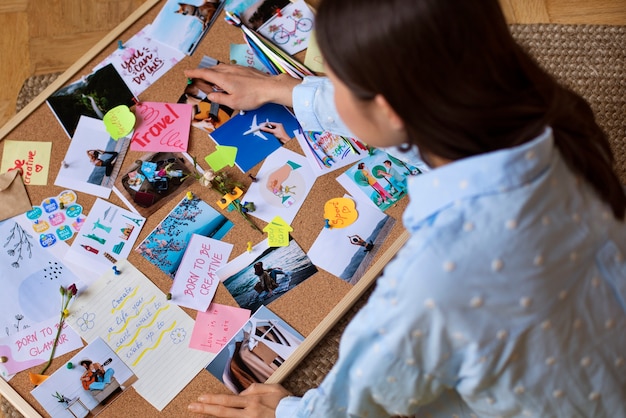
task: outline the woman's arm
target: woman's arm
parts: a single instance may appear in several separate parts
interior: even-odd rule
[[[294,78],[286,74],[271,76],[252,68],[227,64],[219,64],[210,68],[194,69],[185,71],[185,76],[194,79],[200,79],[216,87],[215,91],[208,93],[207,97],[210,101],[225,105],[234,109],[246,110],[255,109],[266,103],[275,103],[291,107],[293,106],[292,93],[295,86],[300,84],[302,80]]]

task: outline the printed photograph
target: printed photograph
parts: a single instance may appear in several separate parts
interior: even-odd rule
[[[150,30],[150,34],[153,38],[174,48],[188,55],[192,54],[219,14],[224,3],[224,0],[188,0],[184,1],[172,0],[168,0],[152,23]]]
[[[102,120],[105,114],[111,109],[119,105],[132,106],[134,96],[120,75],[112,64],[108,64],[94,72],[69,85],[58,90],[47,99],[47,103],[63,127],[68,136],[72,138],[82,115]]]
[[[89,284],[111,269],[118,260],[127,258],[131,251],[138,237],[145,222],[145,218],[130,211],[102,199],[96,199],[87,216],[80,231],[74,239],[64,259],[68,262],[74,261],[85,265],[93,274],[84,280],[91,280]]]
[[[314,25],[314,14],[304,0],[297,0],[280,9],[280,12],[276,11],[274,16],[256,30],[288,54],[293,55],[307,48]]]
[[[368,204],[357,204],[358,217],[355,222],[344,228],[323,228],[307,254],[316,266],[327,271],[345,281],[353,285],[357,283],[369,268],[382,244],[388,236],[396,220]]]
[[[280,216],[286,223],[291,224],[312,188],[316,178],[306,158],[299,154],[285,148],[279,148],[267,157],[255,176],[256,181],[252,183],[242,200],[255,202],[256,209],[250,215],[270,223],[275,216]]]
[[[261,307],[219,353],[207,367],[206,369],[232,391],[238,394],[253,383],[264,383],[284,362],[296,349],[304,339],[304,337],[266,307]]]
[[[233,223],[205,202],[194,195],[190,200],[186,195],[179,203],[151,233],[137,246],[135,250],[173,279],[184,255],[186,247],[193,234],[203,235],[220,241],[232,227]]]
[[[267,305],[310,277],[318,271],[302,248],[290,237],[289,245],[285,247],[268,247],[267,239],[254,246],[252,253],[245,252],[217,271],[218,277],[236,301],[240,307],[254,311],[262,305]]]
[[[75,418],[80,417],[93,417],[100,413],[134,383],[138,380],[133,373],[107,344],[102,339],[97,338],[67,362],[72,367],[61,367],[41,384],[31,391],[36,400],[43,406],[50,416]]]
[[[226,106],[210,102],[207,98],[207,94],[211,92],[216,87],[198,79],[194,79],[186,85],[183,93],[177,103],[189,104],[193,106],[191,125],[208,133],[212,132],[224,123],[229,120],[234,110]]]
[[[366,201],[384,211],[407,195],[407,177],[420,174],[427,169],[421,161],[414,164],[403,161],[381,150],[375,149],[368,155],[337,177],[337,181],[358,201]]]
[[[367,156],[369,151],[368,147],[357,139],[333,134],[329,132],[310,131],[306,131],[295,135],[298,141],[302,150],[309,160],[312,168],[316,173],[316,177],[352,164]]]
[[[85,116],[81,116],[76,128],[74,136],[68,148],[62,164],[55,180],[55,185],[64,187],[108,199],[120,170],[130,142],[128,138],[122,138],[116,141],[110,136],[101,120]]]
[[[211,133],[210,137],[219,145],[237,147],[235,162],[239,169],[246,172],[294,137],[300,131],[300,127],[294,115],[283,106],[270,103],[262,106],[257,109],[233,116],[230,120]]]
[[[276,14],[277,10],[281,10],[290,4],[290,0],[229,0],[226,9],[231,12],[237,14],[244,24],[249,28],[255,31]]]
[[[117,178],[115,183],[116,193],[121,194],[129,209],[133,209],[146,218],[156,211],[166,203],[175,197],[186,188],[188,184],[194,181],[193,173],[193,163],[191,158],[188,154],[182,153],[159,152],[146,154],[129,166],[125,173]]]

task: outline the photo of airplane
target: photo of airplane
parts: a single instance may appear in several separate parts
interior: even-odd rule
[[[262,122],[261,124],[257,124],[257,118],[256,113],[253,117],[252,124],[250,125],[250,129],[244,132],[243,135],[253,134],[263,139],[263,140],[267,140],[268,139],[263,133],[260,129],[266,126],[267,126],[271,128],[271,125],[269,125],[269,119],[266,120],[266,122]]]

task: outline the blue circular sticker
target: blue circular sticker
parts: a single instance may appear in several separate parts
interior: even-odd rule
[[[39,218],[42,214],[43,213],[41,208],[37,206],[34,206],[31,211],[26,212],[26,214],[27,218],[31,220],[35,220]]]
[[[74,204],[66,208],[66,214],[68,217],[75,218],[79,216],[82,213],[83,207],[77,204]]]

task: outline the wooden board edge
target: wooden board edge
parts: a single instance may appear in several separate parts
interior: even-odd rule
[[[112,30],[56,79],[18,113],[10,119],[5,125],[0,128],[0,142],[35,110],[46,101],[49,96],[63,86],[77,73],[103,50],[117,40],[121,34],[125,31],[140,18],[155,6],[161,0],[146,0],[143,4]]]
[[[266,383],[281,383],[319,343],[322,339],[349,310],[356,302],[376,280],[379,276],[384,268],[406,242],[409,237],[408,231],[404,230],[391,245],[371,267],[367,271],[357,283],[339,302],[330,312],[314,329],[305,339],[294,352],[269,378]]]
[[[24,417],[35,418],[43,418],[25,399],[21,397],[19,393],[12,388],[8,382],[1,378],[0,379],[0,393],[6,400],[10,402],[15,409],[21,413]]]

